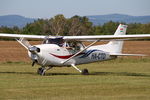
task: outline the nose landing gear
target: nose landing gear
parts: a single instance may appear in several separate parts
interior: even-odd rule
[[[44,76],[46,71],[47,71],[53,67],[51,66],[47,67],[49,68],[43,67],[38,68],[37,73],[38,74]]]

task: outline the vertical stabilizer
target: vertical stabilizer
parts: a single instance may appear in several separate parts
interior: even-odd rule
[[[114,53],[121,53],[122,51],[124,41],[120,41],[115,40],[111,41],[105,46],[109,46],[109,52]],[[127,25],[124,25],[120,24],[117,29],[115,33],[114,32],[115,37],[117,35],[125,35],[126,33]]]
[[[113,40],[108,43],[103,45],[95,46],[95,49],[99,49],[106,52],[113,53],[122,53],[123,43],[125,41],[121,40],[123,41],[117,40]],[[120,24],[117,29],[115,33],[114,34],[115,36],[120,35],[125,35],[126,33],[127,25],[124,25]]]
[[[117,29],[115,33],[113,34],[116,35],[125,35],[126,33],[127,25],[120,24]]]

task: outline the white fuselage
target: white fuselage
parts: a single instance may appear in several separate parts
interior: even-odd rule
[[[75,50],[62,47],[59,46],[55,44],[42,44],[40,45],[36,45],[36,47],[40,48],[40,52],[35,55],[38,55],[37,60],[39,65],[40,64],[42,66],[68,66],[72,64],[78,65],[79,64],[84,64],[93,62],[100,61],[108,60],[116,58],[117,57],[111,56],[109,54],[109,52],[107,52],[97,49],[96,50],[94,45],[94,48],[92,47],[89,48],[84,51],[71,59],[68,61],[64,63],[61,62],[63,62],[72,56],[80,50]],[[29,52],[29,57],[34,56],[34,55]]]

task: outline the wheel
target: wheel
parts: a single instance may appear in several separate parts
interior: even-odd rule
[[[45,75],[44,68],[38,68],[37,73],[37,74],[41,75]]]
[[[42,69],[43,68],[38,68],[37,73],[38,74],[40,74]]]
[[[88,69],[83,69],[82,72],[83,75],[89,75]]]

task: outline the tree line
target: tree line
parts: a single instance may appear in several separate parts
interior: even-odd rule
[[[77,16],[77,15],[70,18],[65,18],[64,15],[60,14],[61,15],[57,15],[52,18],[48,19],[40,19],[36,20],[32,23],[28,23],[25,27],[21,28],[19,28],[16,26],[15,26],[11,28],[5,26],[1,26],[0,29],[0,33],[7,33],[22,34],[26,34],[47,35],[51,35],[58,36],[58,35],[62,36],[66,35],[70,36],[85,35],[111,35],[113,34],[120,23],[119,22],[115,22],[111,21],[106,23],[102,25],[100,25],[94,26],[92,22],[90,22],[88,18],[84,16],[85,17]],[[128,25],[127,34],[150,34],[150,23],[146,24],[136,23],[132,23],[130,24],[126,24]],[[123,23],[121,24],[125,24],[127,23]]]

